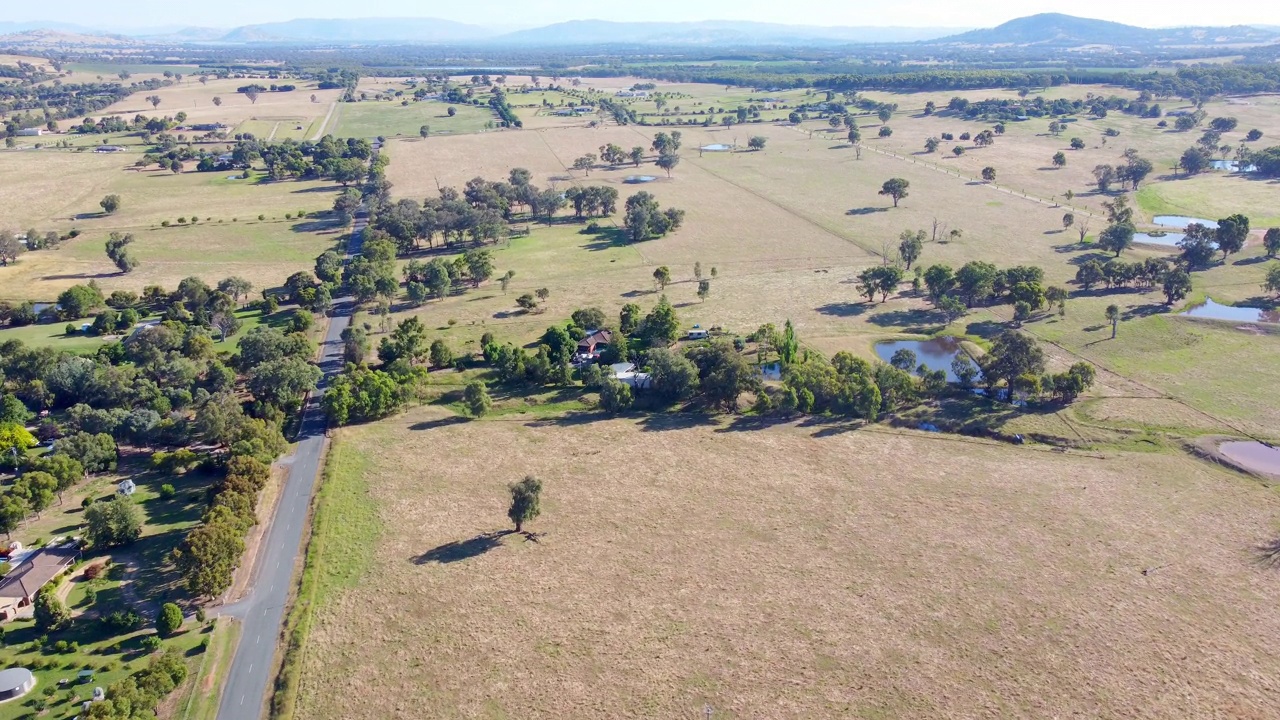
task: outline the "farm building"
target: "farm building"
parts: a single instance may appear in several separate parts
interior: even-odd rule
[[[652,381],[651,376],[647,373],[637,372],[635,364],[623,362],[610,366],[610,375],[615,379],[622,383],[629,385],[634,390],[640,390],[652,388]]]
[[[100,153],[114,153],[123,152],[127,149],[122,146],[105,145],[100,147],[95,148],[95,152]]]
[[[16,135],[24,137],[43,136],[46,132],[46,130],[41,128],[25,128],[17,131]]]
[[[30,606],[39,590],[48,583],[71,567],[80,555],[79,545],[73,541],[61,546],[48,546],[32,553],[0,581],[0,621],[14,618],[20,609]]]

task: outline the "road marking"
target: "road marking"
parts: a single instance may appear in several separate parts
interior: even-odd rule
[[[256,639],[255,644],[260,644],[261,639],[261,635],[259,634]]]

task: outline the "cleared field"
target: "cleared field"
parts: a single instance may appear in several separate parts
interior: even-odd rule
[[[530,169],[539,185],[611,184],[625,197],[642,190],[688,213],[684,227],[667,238],[609,250],[610,237],[581,235],[580,225],[534,226],[533,235],[495,251],[498,274],[510,269],[518,274],[507,296],[491,286],[415,310],[450,343],[473,350],[480,334],[488,330],[505,339],[526,343],[578,306],[597,305],[612,315],[625,302],[656,303],[650,280],[653,267],[668,265],[676,282],[666,290],[687,324],[718,325],[744,335],[762,323],[793,319],[805,343],[827,354],[844,349],[869,357],[875,340],[897,335],[949,331],[989,337],[1012,319],[1007,305],[974,313],[950,326],[923,300],[908,291],[884,304],[861,303],[852,280],[860,269],[896,253],[899,232],[932,228],[934,220],[964,232],[958,242],[926,242],[920,263],[959,266],[970,260],[1040,266],[1049,284],[1070,287],[1078,265],[1091,257],[1110,258],[1076,242],[1076,232],[1062,230],[1063,205],[939,170],[913,157],[877,153],[871,140],[860,156],[845,143],[825,140],[786,126],[764,124],[728,129],[683,128],[682,160],[670,179],[651,164],[589,173],[565,171],[572,159],[605,143],[647,147],[656,128],[546,129],[391,143],[390,178],[399,197],[434,196],[437,184],[460,186],[472,177],[503,178],[513,165]],[[1158,292],[1075,293],[1064,318],[1045,313],[1026,329],[1061,346],[1052,350],[1064,367],[1083,358],[1116,368],[1119,395],[1134,389],[1121,380],[1136,380],[1143,395],[1166,393],[1254,432],[1268,433],[1280,400],[1275,383],[1253,383],[1238,368],[1251,366],[1268,378],[1280,370],[1263,347],[1268,341],[1231,328],[1221,329],[1232,359],[1226,363],[1209,351],[1182,352],[1176,333],[1165,334],[1163,296]],[[1258,302],[1267,266],[1260,258],[1260,228],[1245,252],[1194,277],[1196,298],[1211,296],[1222,302]],[[1223,176],[1148,185],[1155,189],[1203,186],[1216,201],[1212,217],[1263,207],[1268,184]],[[1044,139],[1010,131],[993,146],[1025,170],[1036,152],[1024,149]],[[544,315],[517,314],[514,297],[542,286],[552,290]],[[742,146],[755,133],[768,138],[764,152],[698,153],[697,147],[714,143]],[[896,208],[878,193],[883,180],[899,176],[911,181],[910,195]],[[694,262],[719,269],[710,298],[699,303],[693,275]],[[1118,340],[1104,342],[1104,309],[1115,302],[1125,315]],[[1125,253],[1128,260],[1169,254],[1168,249],[1140,246]],[[631,174],[656,174],[660,180],[640,186],[622,183]],[[1077,195],[1080,218],[1103,198]],[[1257,189],[1260,196],[1230,193],[1230,182]],[[1106,226],[1103,217],[1090,218],[1091,236]],[[1197,422],[1187,421],[1187,431],[1199,431]]]
[[[343,103],[338,105],[334,135],[342,137],[394,137],[405,136],[418,138],[420,128],[424,125],[430,126],[431,135],[476,133],[486,129],[486,124],[495,121],[496,117],[489,108],[462,104],[456,105],[433,101],[411,102],[407,106],[391,101],[369,101],[358,103]],[[451,106],[455,109],[456,115],[451,117],[446,113]]]
[[[341,97],[341,90],[318,90],[316,84],[293,80],[281,81],[297,85],[297,89],[290,92],[263,92],[254,103],[235,89],[258,81],[239,79],[211,79],[205,84],[201,84],[196,75],[184,75],[182,82],[150,93],[138,93],[110,106],[98,115],[103,116],[119,115],[131,118],[138,113],[149,116],[159,114],[171,116],[184,111],[191,123],[221,122],[233,127],[254,117],[303,118],[308,121],[321,120],[328,114],[331,105]],[[161,104],[154,108],[145,98],[153,94],[161,98]],[[219,106],[213,103],[213,97],[219,97],[223,103]]]
[[[784,426],[742,433],[696,423],[503,421],[456,424],[429,410],[377,425],[341,431],[336,452],[344,458],[322,511],[365,519],[326,548],[336,568],[355,554],[369,560],[326,578],[304,661],[299,716],[319,718],[500,717],[694,717],[709,703],[718,717],[1043,717],[1049,715],[1120,717],[1266,716],[1273,706],[1277,663],[1265,640],[1280,630],[1280,612],[1271,601],[1280,578],[1255,563],[1251,548],[1271,538],[1278,500],[1264,488],[1186,457],[1147,453],[1091,458],[915,435]],[[505,533],[505,485],[531,472],[546,483],[537,541]]]
[[[105,233],[86,233],[56,249],[24,254],[18,263],[0,269],[0,299],[52,299],[69,286],[94,280],[107,292],[118,289],[138,291],[152,284],[171,289],[184,277],[197,276],[212,284],[233,274],[247,278],[258,289],[276,287],[293,272],[313,266],[315,257],[335,245],[339,233],[328,221],[307,219],[287,221],[281,216],[265,221],[245,218],[236,223],[206,223],[183,227],[131,229],[136,238],[130,249],[140,263],[137,269],[126,275],[120,274],[104,253]]]
[[[42,151],[7,154],[0,168],[0,185],[11,189],[13,201],[0,208],[0,227],[68,230],[75,227],[86,232],[139,228],[194,215],[229,222],[236,217],[242,221],[260,214],[282,217],[285,212],[314,211],[332,208],[333,197],[342,188],[320,181],[263,182],[261,175],[247,180],[232,180],[229,173],[188,171],[177,175],[153,168],[140,171],[132,166],[141,155],[130,152],[113,154]],[[103,216],[99,203],[106,194],[119,194],[123,202],[116,214]]]

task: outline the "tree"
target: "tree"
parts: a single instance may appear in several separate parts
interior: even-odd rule
[[[610,414],[616,415],[625,412],[630,409],[634,401],[634,394],[630,386],[613,378],[606,378],[600,385],[600,408]]]
[[[1280,295],[1280,265],[1272,264],[1269,268],[1262,287],[1266,291],[1275,294]]]
[[[1217,248],[1215,244],[1216,231],[1200,223],[1191,223],[1184,231],[1184,238],[1178,242],[1182,252],[1182,258],[1188,268],[1192,270],[1205,267],[1209,265]]]
[[[1012,390],[1019,378],[1028,376],[1039,377],[1044,374],[1045,360],[1043,351],[1030,336],[1009,329],[997,337],[990,351],[981,360],[982,371],[989,384],[993,387],[1003,380]]]
[[[925,148],[927,153],[934,153],[938,148],[940,144],[939,139],[935,137],[928,137],[925,142]]]
[[[1121,318],[1121,314],[1117,305],[1113,304],[1107,306],[1105,313],[1106,320],[1112,325],[1112,339],[1116,338],[1119,323]]]
[[[671,177],[672,170],[679,164],[680,156],[674,152],[663,152],[656,161],[656,166],[666,171],[668,177]]]
[[[931,266],[926,270],[923,276],[924,282],[931,300],[936,305],[942,297],[955,287],[956,281],[954,272],[950,266],[940,264]]]
[[[859,293],[866,296],[869,302],[874,300],[874,296],[878,293],[882,296],[882,303],[886,302],[889,294],[896,292],[898,286],[902,280],[904,273],[901,268],[894,266],[876,266],[863,271],[858,277],[858,285]]]
[[[449,367],[453,362],[454,357],[451,350],[443,339],[438,338],[432,342],[429,352],[429,358],[431,366],[437,369],[441,369]]]
[[[429,125],[422,125],[419,129],[419,134],[422,139],[427,139],[430,133],[430,129]]]
[[[146,98],[146,101],[153,105],[153,109],[156,108],[161,104],[162,100],[158,95],[151,95]]]
[[[1275,258],[1280,252],[1280,228],[1271,228],[1266,231],[1263,239],[1266,257],[1271,258]]]
[[[973,307],[977,302],[984,301],[993,294],[999,272],[995,266],[989,263],[981,261],[971,261],[962,266],[956,275],[956,289],[968,307]]]
[[[1069,212],[1064,214],[1062,221],[1063,226],[1064,230],[1070,228],[1075,222],[1075,217],[1074,213]]]
[[[883,138],[889,137],[893,134],[893,130],[889,126],[885,125],[880,127],[878,131],[878,137]]]
[[[1215,232],[1215,241],[1225,260],[1227,256],[1242,249],[1250,232],[1250,223],[1249,218],[1241,214],[1234,214],[1218,221],[1218,227]]]
[[[1166,304],[1170,305],[1183,299],[1192,291],[1192,277],[1185,271],[1181,269],[1173,269],[1168,272],[1164,279],[1162,288],[1166,298]]]
[[[847,134],[847,140],[852,145],[857,145],[861,139],[861,134],[859,129],[855,126],[850,128]]]
[[[704,301],[709,296],[711,289],[711,281],[707,279],[698,280],[697,295],[700,301]]]
[[[259,91],[255,87],[251,86],[244,90],[244,94],[247,98],[251,100],[251,104],[255,104],[259,96]]]
[[[767,139],[762,136],[752,136],[748,142],[748,148],[752,151],[760,151],[764,149],[766,145]]]
[[[524,524],[537,518],[540,513],[540,497],[543,487],[541,481],[529,474],[521,481],[510,486],[511,503],[508,510],[508,516],[515,525],[516,533],[522,532]]]
[[[961,156],[966,152],[966,147],[958,145],[952,149],[953,155],[957,158]]]
[[[982,168],[981,175],[984,181],[989,182],[994,182],[996,178],[996,168],[989,166]]]
[[[1102,193],[1108,192],[1112,183],[1116,180],[1116,172],[1113,166],[1106,164],[1101,164],[1094,167],[1093,173],[1098,191]]]
[[[908,180],[900,178],[893,178],[883,183],[882,188],[879,192],[880,195],[886,195],[892,198],[894,207],[898,207],[899,201],[909,196],[908,189],[910,185]]]
[[[220,107],[222,103],[222,99],[218,96],[214,96],[212,99],[213,104],[217,107]]]
[[[37,439],[19,422],[7,422],[0,425],[0,462],[7,462],[16,450],[17,456],[24,457],[27,450],[37,445]]]
[[[253,284],[248,280],[242,277],[237,276],[233,276],[225,279],[218,283],[217,288],[218,290],[231,296],[232,300],[238,305],[242,298],[246,298],[253,288]]]
[[[184,620],[182,610],[177,604],[171,603],[164,603],[156,619],[156,626],[157,634],[163,637],[167,637],[171,636],[181,629]]]
[[[94,503],[85,512],[86,538],[95,549],[103,549],[130,544],[141,536],[143,526],[142,511],[130,498],[118,495],[107,501]]]
[[[1058,151],[1052,158],[1052,163],[1055,168],[1060,168],[1066,166],[1067,162],[1067,158],[1064,152]]]
[[[57,631],[68,625],[71,621],[71,615],[69,610],[56,594],[56,584],[49,584],[40,589],[35,598],[33,612],[36,627],[43,632],[48,633]]]
[[[1098,241],[1099,246],[1114,253],[1117,257],[1132,245],[1136,230],[1132,224],[1126,222],[1109,225],[1100,235]]]
[[[469,411],[473,417],[480,418],[487,414],[492,406],[492,400],[484,384],[479,381],[470,381],[464,389],[464,401]]]
[[[679,321],[674,309],[665,295],[662,295],[657,304],[644,319],[640,328],[641,335],[654,347],[666,347],[678,339],[680,326]]]
[[[1211,156],[1203,150],[1194,147],[1186,150],[1181,156],[1178,163],[1178,167],[1188,174],[1194,175],[1202,172],[1207,169],[1210,165]]]
[[[108,194],[99,203],[105,214],[113,214],[119,210],[122,204],[121,197],[117,194]]]
[[[666,266],[659,266],[653,273],[655,286],[658,292],[665,290],[665,287],[671,282],[671,274],[670,269]]]
[[[660,398],[668,402],[675,402],[686,399],[695,393],[699,384],[699,369],[687,358],[664,347],[660,347],[649,351],[647,356],[646,369],[650,376],[654,393]]]
[[[900,237],[899,253],[906,266],[908,272],[915,261],[919,259],[923,249],[923,231],[916,233],[905,231]]]
[[[1075,137],[1070,139],[1070,145],[1071,149],[1076,150],[1081,150],[1085,148],[1085,141],[1081,138]]]

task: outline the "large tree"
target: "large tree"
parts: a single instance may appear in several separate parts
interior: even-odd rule
[[[879,192],[880,195],[885,195],[892,198],[894,207],[898,207],[900,200],[904,199],[909,196],[908,189],[910,185],[908,180],[901,178],[891,178],[883,183],[882,188]]]
[[[540,514],[540,498],[543,487],[541,481],[529,474],[520,482],[512,484],[509,488],[511,502],[508,511],[508,516],[515,525],[516,533],[522,532],[525,524],[537,518]]]

